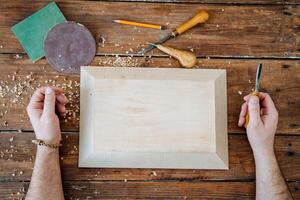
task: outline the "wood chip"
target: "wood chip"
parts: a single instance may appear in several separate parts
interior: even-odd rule
[[[156,176],[157,176],[157,175],[156,171],[151,171],[151,175]]]

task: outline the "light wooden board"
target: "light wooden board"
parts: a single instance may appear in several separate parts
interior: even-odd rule
[[[83,67],[81,73],[81,95],[80,144],[79,167],[155,168],[189,168],[228,169],[228,163],[226,89],[226,70],[195,69],[191,70],[183,69],[120,68]]]

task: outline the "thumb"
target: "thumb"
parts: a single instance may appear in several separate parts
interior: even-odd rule
[[[43,111],[43,115],[48,116],[53,115],[51,114],[55,114],[55,103],[56,99],[55,92],[51,87],[47,87],[45,91],[44,107]]]
[[[249,98],[248,106],[249,118],[250,118],[249,120],[249,124],[252,126],[256,126],[261,122],[260,109],[259,98],[257,96],[253,95]]]

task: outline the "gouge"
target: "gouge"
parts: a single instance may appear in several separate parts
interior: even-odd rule
[[[183,33],[193,27],[200,23],[203,23],[207,21],[209,17],[209,14],[205,11],[200,11],[192,18],[178,27],[174,30],[168,35],[165,36],[155,44],[158,45],[158,44],[162,44],[168,40],[177,36]],[[153,45],[149,45],[149,47],[145,48],[137,53],[142,55],[148,52],[154,48],[156,47]]]
[[[256,75],[255,90],[250,94],[253,95],[258,96],[259,92],[260,82],[262,71],[262,69],[263,65],[261,64],[259,64],[257,68]],[[245,126],[244,124],[245,128],[247,128],[250,118],[249,116],[249,112],[247,112],[246,117]]]
[[[195,66],[197,62],[197,58],[196,58],[195,54],[189,51],[181,50],[173,48],[166,46],[149,43],[149,44],[154,46],[158,48],[158,49],[171,56],[177,59],[183,67],[187,68],[191,68]]]

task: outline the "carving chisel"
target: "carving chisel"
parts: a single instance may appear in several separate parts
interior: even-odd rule
[[[259,64],[257,68],[256,75],[255,90],[250,94],[253,95],[258,96],[259,92],[260,84],[261,77],[263,64],[262,66],[262,64]],[[249,116],[249,112],[248,111],[246,115],[245,128],[247,128],[250,118]]]
[[[163,44],[163,43],[172,38],[174,38],[200,23],[203,23],[207,21],[209,17],[208,13],[205,11],[200,11],[192,18],[178,27],[174,30],[168,35],[165,36],[154,45],[150,45],[146,48],[137,53],[142,55],[157,47],[155,45]]]

